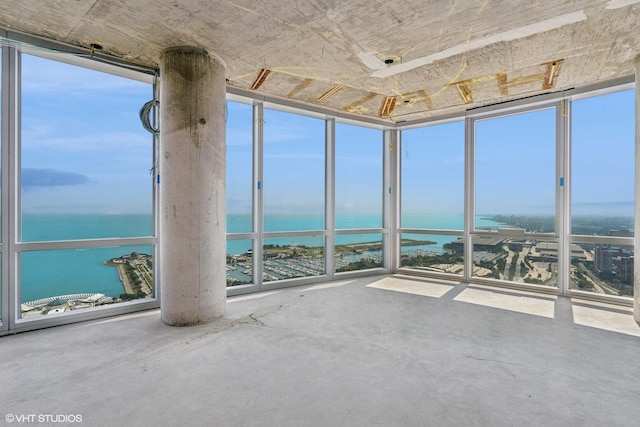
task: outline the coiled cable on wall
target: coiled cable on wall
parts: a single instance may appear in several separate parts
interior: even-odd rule
[[[144,128],[148,131],[154,135],[159,135],[159,127],[155,127],[151,124],[150,113],[151,111],[159,106],[159,101],[156,99],[152,99],[144,104],[140,110],[139,114],[141,122]]]

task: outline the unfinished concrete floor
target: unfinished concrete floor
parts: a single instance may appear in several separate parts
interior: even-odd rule
[[[630,309],[510,290],[395,276],[379,276],[261,293],[229,299],[227,318],[216,323],[181,329],[161,324],[158,310],[0,338],[0,424],[5,425],[5,415],[78,414],[85,426],[597,426],[628,426],[640,424],[640,328],[632,319]]]

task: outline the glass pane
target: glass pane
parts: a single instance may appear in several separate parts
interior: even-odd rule
[[[148,214],[116,214],[112,215],[106,214],[23,214],[22,229],[22,235],[23,241],[36,241],[69,240],[98,238],[127,237],[136,237],[152,234],[153,224],[152,216]]]
[[[572,105],[572,177],[571,184],[572,234],[610,236],[626,232],[633,237],[634,217],[634,194],[635,116],[635,90],[628,90],[576,101]]]
[[[336,236],[335,253],[335,272],[341,272],[369,269],[383,267],[383,243],[382,234],[360,234],[356,235],[348,235]]]
[[[226,174],[227,226],[227,233],[244,233],[252,231],[252,193],[253,159],[253,118],[252,106],[230,101],[227,101],[226,154]]]
[[[335,131],[335,220],[337,229],[382,228],[383,174],[383,131],[337,123]]]
[[[402,212],[401,223],[403,228],[464,230],[464,121],[402,131],[402,151],[401,156],[402,178]]]
[[[315,214],[311,213],[305,214],[288,214],[284,213],[278,214],[264,214],[264,225],[265,231],[272,231],[276,230],[281,231],[304,231],[322,229],[324,226],[324,214]]]
[[[21,285],[20,289],[22,318],[77,310],[153,296],[153,270],[152,245],[135,246],[25,252],[21,253]]]
[[[579,290],[609,295],[628,296],[633,296],[633,282],[634,262],[633,245],[586,244],[580,243],[572,245],[571,272],[571,289]]]
[[[556,240],[508,239],[496,236],[473,236],[474,245],[473,252],[473,276],[493,278],[515,282],[553,286],[557,286],[557,262],[558,244]]]
[[[324,230],[325,164],[325,121],[299,115],[264,109],[264,163],[263,167],[264,181],[264,231],[317,230]]]
[[[249,239],[244,240],[227,240],[227,253],[226,257],[227,273],[227,286],[233,286],[249,284],[253,283],[253,252],[252,247],[253,241]]]
[[[324,247],[324,237],[300,237],[298,238],[273,238],[264,240],[263,267],[263,281],[265,282],[302,277],[324,275],[325,268]]]
[[[475,178],[476,228],[488,228],[477,223],[477,218],[488,218],[503,225],[497,227],[523,228],[531,232],[555,232],[555,194],[556,164],[555,160],[556,144],[555,108],[475,122]]]
[[[401,234],[401,255],[400,266],[427,271],[462,275],[464,272],[464,246],[463,239],[458,236],[419,234]]]
[[[148,236],[153,235],[152,220],[152,180],[153,150],[152,137],[142,126],[139,119],[139,111],[142,105],[152,97],[152,85],[29,55],[23,55],[22,67],[21,176],[22,229],[24,241],[41,240],[65,240],[81,238]]]

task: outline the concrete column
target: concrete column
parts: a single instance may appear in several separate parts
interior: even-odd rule
[[[636,322],[640,322],[640,85],[637,84],[640,79],[640,54],[635,59],[635,72],[636,90],[635,113],[635,198],[634,251],[634,318]]]
[[[159,236],[160,240],[161,318],[168,325],[185,326],[208,322],[225,314],[226,304],[226,211],[225,184],[226,140],[225,64],[202,49],[190,47],[173,47],[162,52],[160,68],[160,144],[159,157],[160,189]]]

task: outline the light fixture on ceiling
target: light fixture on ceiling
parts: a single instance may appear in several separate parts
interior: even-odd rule
[[[261,69],[257,77],[252,84],[250,89],[252,90],[256,90],[264,83],[271,72],[271,70],[267,69]]]
[[[326,92],[316,100],[316,102],[321,103],[322,103],[339,91],[344,87],[344,85],[338,84]]]
[[[383,102],[383,103],[380,109],[379,114],[380,117],[386,117],[390,116],[393,111],[394,110],[397,98],[396,96],[387,96]]]
[[[461,97],[466,104],[469,104],[473,102],[473,99],[472,94],[470,90],[467,85],[461,83],[457,83],[456,86]]]
[[[547,68],[545,74],[543,85],[543,89],[549,89],[555,87],[557,78],[559,73],[562,62],[562,60],[557,60],[546,64]]]

